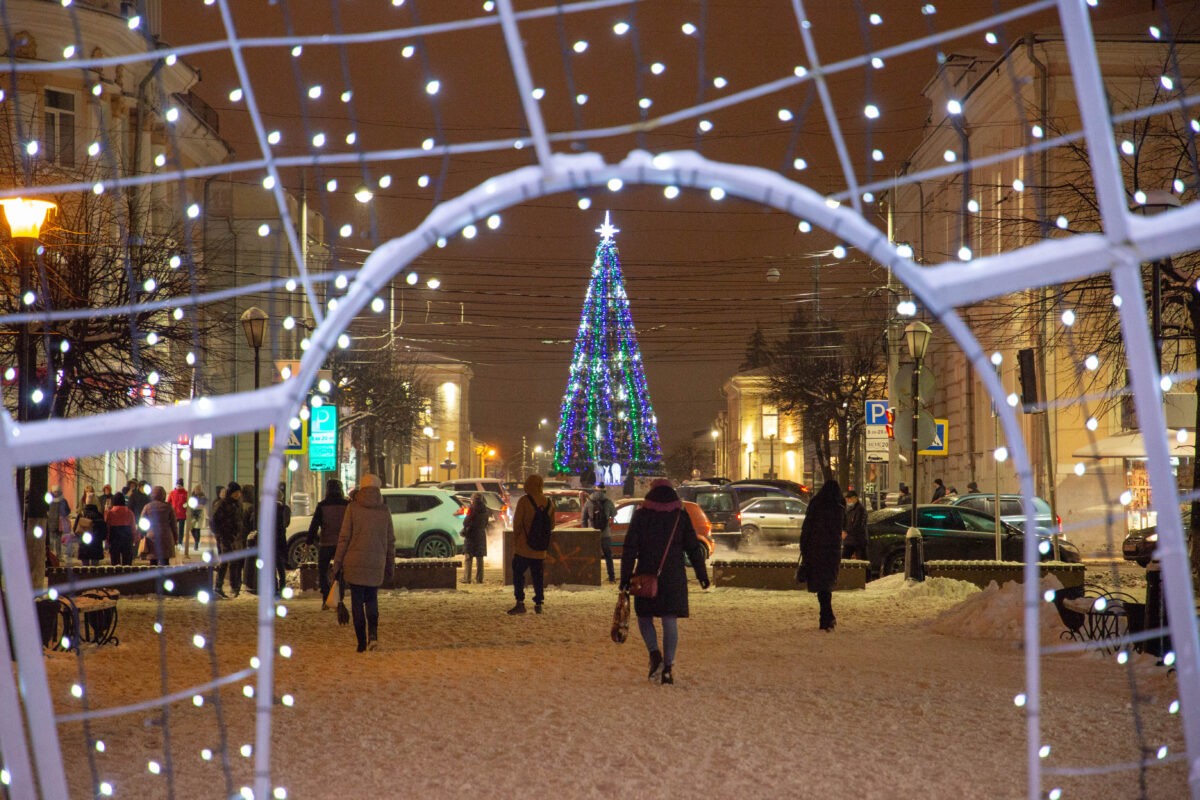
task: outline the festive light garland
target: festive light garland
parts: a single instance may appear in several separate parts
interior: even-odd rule
[[[604,222],[597,232],[601,234],[580,319],[555,445],[554,467],[557,472],[580,473],[590,468],[610,479],[620,474],[661,474],[663,470],[661,447],[654,414],[614,238],[618,230],[611,224],[607,211]]]

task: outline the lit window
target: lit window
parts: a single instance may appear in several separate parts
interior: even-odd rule
[[[44,122],[42,134],[41,151],[47,161],[64,166],[75,166],[75,95],[60,91],[45,89]]]

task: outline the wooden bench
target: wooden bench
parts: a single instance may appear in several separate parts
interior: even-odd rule
[[[176,571],[161,577],[156,566],[140,565],[71,567],[69,571],[65,566],[46,569],[47,585],[65,591],[62,587],[74,581],[91,581],[97,578],[133,575],[144,575],[143,579],[119,584],[121,591],[125,596],[158,594],[160,583],[162,593],[168,596],[195,597],[200,590],[211,592],[213,568],[210,564],[192,564],[186,569]]]
[[[395,560],[393,576],[390,582],[386,577],[380,588],[393,589],[456,589],[458,572],[462,565],[461,559],[451,558],[404,558]]]
[[[807,590],[807,585],[795,582],[797,563],[790,560],[729,560],[720,559],[709,562],[714,586],[778,590]],[[869,561],[844,559],[841,563],[837,582],[834,587],[835,591],[865,589]]]

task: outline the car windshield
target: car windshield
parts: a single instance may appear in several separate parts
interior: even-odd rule
[[[894,507],[872,511],[868,516],[868,524],[889,524],[897,522],[899,517],[909,518],[912,510],[908,507]]]

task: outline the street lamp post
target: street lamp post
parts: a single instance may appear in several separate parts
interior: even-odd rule
[[[455,442],[452,440],[448,440],[446,444],[446,451],[447,455],[443,465],[446,471],[446,479],[447,481],[451,480],[451,472],[456,466],[453,460],[453,455],[455,447]]]
[[[905,569],[906,579],[918,581],[923,581],[925,577],[923,561],[923,544],[918,522],[919,495],[918,474],[920,399],[919,381],[924,358],[931,334],[931,328],[922,322],[914,321],[905,328],[905,336],[909,352],[914,362],[912,377],[912,437],[911,441],[912,479],[911,493],[912,501],[911,524],[906,534],[906,554]]]
[[[544,449],[540,444],[533,447],[534,463],[534,472],[541,475],[540,461],[541,455],[544,451]]]
[[[256,392],[260,387],[260,352],[264,339],[268,314],[256,306],[252,306],[243,313],[240,319],[248,346],[254,351],[254,388]],[[256,491],[262,492],[260,480],[260,431],[256,428],[253,435],[254,453],[254,474]]]
[[[19,280],[19,304],[26,306],[32,305],[30,298],[33,288],[32,274],[36,256],[36,243],[47,214],[57,206],[48,201],[9,197],[0,203],[9,225],[11,235],[18,258]],[[25,467],[17,467],[17,485],[23,509],[26,543],[34,586],[40,588],[44,582],[46,537],[31,535],[36,527],[45,525],[47,515],[48,465],[37,465],[29,468],[27,488]],[[36,371],[36,349],[29,322],[20,325],[17,354],[18,388],[17,416],[19,424],[31,420],[31,403]],[[47,412],[52,408],[53,394],[44,391],[42,401]],[[58,536],[58,531],[47,531],[45,536]],[[51,380],[51,370],[47,365],[47,380]]]
[[[715,428],[710,432],[713,440],[713,475],[716,476],[720,474],[718,458],[718,447],[719,431]]]
[[[434,469],[431,458],[431,445],[434,435],[434,429],[430,426],[424,426],[422,432],[426,439],[426,454],[425,465],[421,471],[425,477],[424,480],[432,480],[432,477]]]

